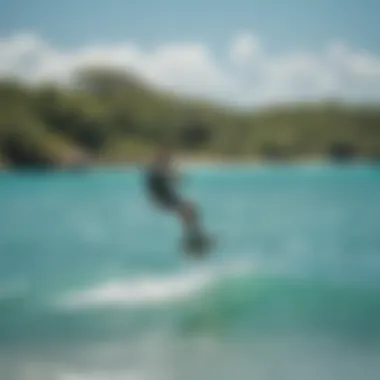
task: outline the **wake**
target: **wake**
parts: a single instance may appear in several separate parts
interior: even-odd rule
[[[137,307],[166,305],[170,303],[184,301],[212,289],[219,284],[222,279],[245,276],[253,272],[253,263],[242,261],[236,261],[238,262],[225,264],[217,266],[184,271],[176,275],[172,274],[162,275],[139,275],[132,278],[124,279],[112,279],[85,289],[75,291],[65,295],[59,299],[58,305],[66,309],[79,309],[95,307],[119,306]]]

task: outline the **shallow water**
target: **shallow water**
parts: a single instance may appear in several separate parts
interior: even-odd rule
[[[373,165],[341,166],[313,165],[241,166],[187,168],[184,173],[183,192],[201,206],[205,227],[218,238],[218,246],[206,260],[198,261],[188,260],[180,251],[181,227],[174,218],[151,208],[144,195],[141,173],[134,169],[115,169],[91,171],[86,173],[2,173],[0,180],[0,379],[139,379],[281,379],[379,379],[380,372],[380,167]]]

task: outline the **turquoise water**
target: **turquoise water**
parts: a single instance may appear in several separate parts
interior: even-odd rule
[[[255,379],[259,380],[314,379],[374,380],[380,378],[380,167],[373,165],[341,166],[314,165],[266,166],[195,167],[184,169],[183,192],[201,206],[205,226],[218,238],[218,245],[209,257],[202,261],[189,260],[180,251],[181,228],[176,219],[152,208],[145,198],[141,173],[136,169],[115,169],[92,171],[85,173],[0,173],[0,379],[118,380],[183,379]]]

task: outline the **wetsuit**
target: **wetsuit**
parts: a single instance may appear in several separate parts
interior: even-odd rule
[[[179,206],[183,202],[180,198],[173,187],[172,180],[167,173],[165,173],[163,169],[158,167],[153,166],[148,169],[147,180],[147,187],[149,192],[153,199],[169,209],[173,209]]]
[[[172,179],[169,174],[163,169],[157,166],[153,166],[147,170],[147,185],[148,191],[153,200],[169,210],[178,210],[180,206],[188,204],[181,199],[173,187]],[[200,226],[198,217],[193,216],[191,222],[185,223],[185,234],[184,246],[185,250],[194,253],[204,253],[210,245],[209,238],[205,237]],[[192,214],[194,214],[194,209],[192,206]]]

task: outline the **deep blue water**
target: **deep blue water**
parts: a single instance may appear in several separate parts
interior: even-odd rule
[[[142,174],[136,169],[95,170],[84,173],[47,173],[29,172],[0,174],[0,379],[84,379],[168,379],[247,379],[270,380],[301,379],[376,380],[380,378],[380,167],[375,165],[338,166],[316,165],[241,166],[196,167],[184,169],[183,193],[200,206],[206,229],[217,237],[218,244],[209,257],[200,261],[191,260],[182,254],[180,247],[182,230],[176,218],[153,209],[145,197]]]

